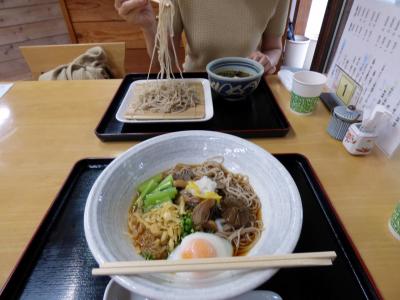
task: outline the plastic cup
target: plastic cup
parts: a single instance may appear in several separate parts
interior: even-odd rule
[[[326,82],[326,76],[320,73],[312,71],[299,71],[301,72],[296,72],[293,76],[291,98],[290,103],[290,107],[292,111],[298,114],[305,115],[309,115],[315,110],[319,97]]]
[[[307,37],[299,35],[295,35],[295,40],[286,40],[284,56],[284,65],[290,67],[299,68],[303,68],[304,64],[307,54],[309,46],[310,41]]]
[[[400,202],[398,202],[392,215],[389,221],[389,229],[393,236],[399,240],[400,240]]]

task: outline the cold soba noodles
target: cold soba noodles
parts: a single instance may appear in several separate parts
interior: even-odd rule
[[[174,38],[173,22],[175,13],[175,8],[171,0],[160,0],[159,9],[159,17],[152,56],[147,79],[147,81],[157,52],[160,69],[156,79],[166,79],[166,81],[158,81],[154,83],[146,82],[138,98],[138,101],[135,101],[130,108],[130,115],[136,112],[169,113],[176,113],[183,112],[200,104],[201,100],[197,91],[199,83],[193,83],[191,84],[180,81],[174,81],[175,77],[173,73],[173,60],[175,61],[175,65],[180,74],[180,79],[183,78],[181,69],[180,69],[173,38]],[[170,57],[170,47],[174,56]]]

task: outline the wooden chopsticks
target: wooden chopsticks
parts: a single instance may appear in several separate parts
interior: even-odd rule
[[[124,262],[107,262],[92,270],[92,275],[96,276],[101,275],[130,275],[150,273],[181,272],[214,271],[250,269],[283,268],[322,266],[330,266],[336,257],[335,251],[328,251],[326,252],[296,253],[284,255],[250,256],[213,258],[199,259],[177,260],[130,261]]]

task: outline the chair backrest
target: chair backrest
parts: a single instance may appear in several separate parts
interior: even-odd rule
[[[52,45],[34,46],[23,46],[19,47],[31,71],[33,79],[37,80],[40,75],[60,65],[69,63],[77,57],[85,52],[92,47],[99,46],[103,48],[107,54],[107,56],[111,71],[116,78],[122,78],[125,74],[125,42],[117,42],[115,43],[101,43],[79,44]]]

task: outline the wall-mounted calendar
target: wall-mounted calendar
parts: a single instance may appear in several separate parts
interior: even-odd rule
[[[400,144],[400,6],[376,0],[355,0],[353,5],[328,75],[328,85],[345,104],[355,105],[357,109],[362,110],[373,107],[378,104],[384,105],[393,115],[390,125],[386,126],[378,141],[378,146],[389,156],[393,154]]]

